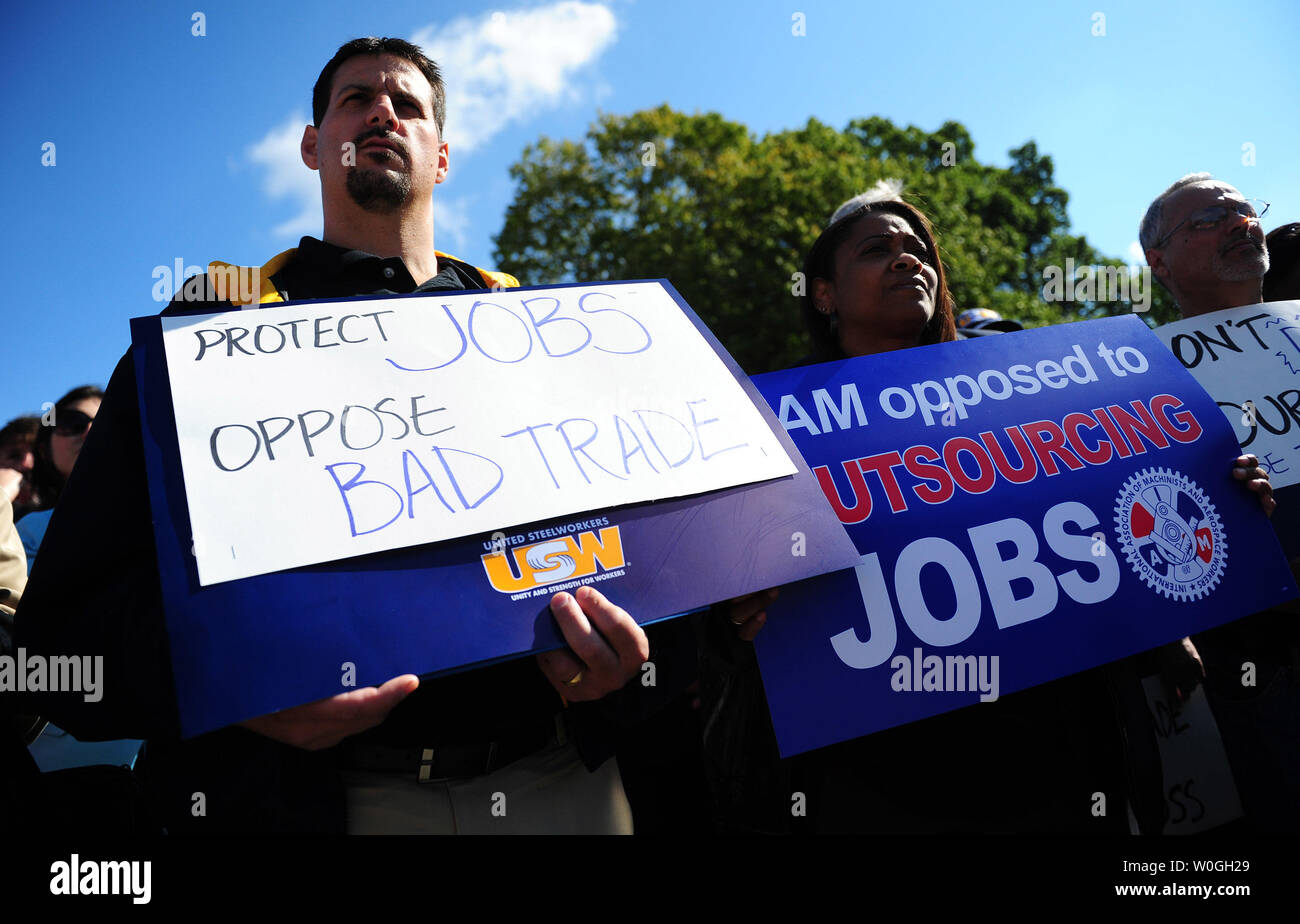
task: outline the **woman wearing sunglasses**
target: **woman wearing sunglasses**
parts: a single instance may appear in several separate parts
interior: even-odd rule
[[[33,487],[42,504],[36,512],[28,513],[17,524],[27,554],[29,574],[54,507],[70,475],[102,401],[103,393],[97,386],[83,385],[70,391],[55,403],[48,425],[41,426],[35,441],[35,462],[32,473]]]
[[[91,384],[72,389],[55,404],[52,414],[38,432],[35,443],[35,463],[32,476],[42,507],[18,520],[17,531],[22,540],[30,573],[57,502],[70,476],[102,402],[103,390]],[[86,777],[88,786],[104,786],[104,792],[113,798],[121,798],[119,766],[133,767],[143,742],[134,739],[82,742],[53,724],[48,724],[29,746],[32,757],[43,771],[78,767],[97,768],[104,773]],[[95,554],[94,541],[87,539],[85,555]]]

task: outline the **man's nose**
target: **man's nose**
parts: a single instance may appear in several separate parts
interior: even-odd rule
[[[35,462],[34,452],[29,450],[23,455],[21,465],[23,471],[33,471]]]
[[[376,96],[367,117],[367,125],[371,126],[386,125],[390,128],[396,127],[397,121],[395,109],[390,98],[385,94],[380,93]]]
[[[1244,224],[1249,232],[1251,224],[1262,225],[1260,218],[1254,214],[1248,214],[1238,211],[1234,211],[1229,217],[1228,224],[1228,228],[1235,231],[1240,224]]]
[[[895,257],[892,265],[894,269],[901,270],[909,270],[917,268],[921,265],[921,260],[915,255],[905,251]]]

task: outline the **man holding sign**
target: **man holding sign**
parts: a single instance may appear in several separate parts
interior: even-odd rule
[[[1206,690],[1232,764],[1239,793],[1250,822],[1257,830],[1293,834],[1300,823],[1300,672],[1300,620],[1293,603],[1250,616],[1195,636],[1195,643],[1205,661]],[[1268,204],[1246,199],[1239,191],[1203,172],[1181,177],[1152,202],[1141,223],[1139,240],[1155,278],[1173,294],[1184,320],[1263,301],[1262,281],[1269,268],[1269,254],[1260,220]],[[1226,396],[1212,394],[1222,404]],[[1285,547],[1291,537],[1282,534]],[[1274,523],[1285,530],[1285,521]]]
[[[647,635],[626,613],[589,586],[553,595],[550,608],[569,648],[421,684],[413,675],[250,720],[188,741],[180,738],[146,486],[135,369],[128,353],[116,371],[85,453],[93,459],[79,467],[51,527],[19,621],[19,643],[34,651],[103,651],[107,694],[91,708],[73,699],[50,702],[47,711],[80,738],[148,737],[149,755],[144,772],[162,822],[173,832],[343,831],[346,804],[347,830],[428,832],[479,830],[626,831],[631,820],[616,769],[598,730],[582,739],[583,714],[561,721],[567,704],[597,701],[622,688],[650,656]],[[416,47],[401,40],[366,38],[344,44],[321,74],[313,93],[313,120],[300,142],[303,162],[321,175],[325,240],[309,238],[256,270],[212,264],[207,276],[189,279],[164,314],[202,314],[281,301],[516,286],[514,277],[481,270],[434,250],[433,189],[448,176],[448,144],[442,140],[444,93],[437,66]],[[418,780],[452,780],[436,798]],[[346,770],[347,796],[335,767]],[[96,537],[94,556],[87,552],[87,537]]]

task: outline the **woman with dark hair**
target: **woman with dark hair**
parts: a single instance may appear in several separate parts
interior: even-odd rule
[[[30,574],[56,504],[72,472],[105,394],[95,385],[84,385],[71,390],[56,402],[52,412],[37,433],[32,479],[41,503],[36,511],[25,515],[16,525],[23,544]],[[83,742],[50,723],[29,747],[32,756],[43,771],[104,765],[100,774],[87,777],[87,785],[102,786],[109,816],[120,807],[112,800],[126,800],[121,787],[133,788],[136,784],[124,783],[122,767],[133,767],[143,741],[132,739]],[[96,554],[94,540],[87,538],[86,555]],[[125,818],[127,810],[123,807],[116,823]]]
[[[806,794],[807,827],[815,833],[1048,833],[1102,829],[1088,813],[1086,794],[1123,786],[1118,731],[1110,714],[1110,698],[1100,677],[1087,673],[954,713],[948,713],[805,754],[788,762],[791,789]],[[920,210],[901,199],[899,185],[881,182],[875,188],[842,204],[811,248],[803,265],[807,290],[800,306],[813,342],[812,361],[828,361],[956,340],[955,312],[933,228]],[[765,618],[766,595],[755,595],[732,604],[730,617],[741,638],[753,638]],[[1126,828],[1121,808],[1108,830],[1121,832]]]
[[[36,436],[34,448],[35,461],[31,476],[35,494],[39,499],[39,507],[19,520],[17,527],[25,549],[30,573],[54,508],[73,469],[83,444],[100,406],[104,393],[98,386],[84,385],[70,391],[57,401],[48,420],[44,421]]]
[[[956,340],[955,310],[931,223],[919,209],[902,199],[900,182],[881,180],[872,189],[846,201],[834,213],[803,261],[804,292],[800,308],[813,345],[806,362],[816,363]],[[776,595],[769,591],[744,597],[730,614],[742,640],[751,641],[765,619],[764,605]]]
[[[760,757],[755,768],[722,767],[732,790],[744,793],[730,805],[763,816],[753,827],[770,829],[782,803],[788,825],[792,797],[803,793],[807,821],[792,823],[819,833],[1075,833],[1128,833],[1123,799],[1130,800],[1144,832],[1160,829],[1164,805],[1153,727],[1131,662],[1118,662],[984,703],[801,755],[775,769]],[[814,344],[810,361],[828,361],[956,340],[954,309],[933,229],[923,213],[899,197],[900,186],[883,182],[838,208],[804,260],[806,293],[800,305]],[[730,674],[720,682],[719,706],[736,712],[749,729],[747,746],[724,740],[719,749],[731,765],[747,747],[752,754],[775,756],[770,727],[755,735],[756,688],[743,692],[750,680],[744,654],[731,650]],[[775,590],[733,600],[726,608],[737,639],[751,641],[766,621],[765,609]],[[720,738],[730,735],[728,717],[715,714],[708,724]],[[1254,462],[1238,459],[1238,479],[1258,479]],[[1111,810],[1096,813],[1095,793],[1110,794]],[[1268,507],[1267,489],[1251,484]]]
[[[882,180],[875,188],[843,203],[807,254],[802,272],[810,285],[800,304],[814,347],[813,360],[824,361],[956,340],[953,304],[930,222],[920,210],[898,197],[900,186]]]
[[[70,391],[56,402],[48,423],[42,426],[36,437],[35,450],[36,458],[32,476],[37,492],[43,500],[40,509],[47,509],[54,506],[72,470],[91,425],[98,412],[104,393],[98,386],[84,385]]]
[[[33,415],[23,415],[10,421],[0,428],[0,490],[11,504],[15,521],[30,511],[41,509],[40,500],[32,484],[31,476],[35,463],[35,441],[40,429],[40,419]]]

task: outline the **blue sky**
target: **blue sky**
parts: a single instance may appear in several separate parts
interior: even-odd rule
[[[394,35],[421,42],[447,71],[451,176],[435,195],[438,247],[486,265],[512,189],[507,167],[540,135],[579,139],[600,112],[628,113],[665,102],[682,111],[717,111],[759,133],[802,125],[811,115],[840,128],[851,118],[876,114],[933,131],[950,118],[967,125],[982,161],[1005,164],[1007,150],[1031,138],[1054,159],[1057,182],[1069,191],[1071,225],[1105,253],[1130,260],[1139,217],[1152,196],[1185,172],[1204,169],[1273,204],[1265,227],[1300,219],[1300,120],[1296,120],[1300,10],[1293,2],[1042,2],[890,4],[855,2],[551,2],[487,5],[471,3],[241,2],[67,3],[53,0],[6,12],[2,115],[8,128],[0,181],[8,218],[0,228],[0,261],[13,285],[4,310],[6,344],[0,422],[53,401],[74,384],[105,383],[129,341],[128,319],[162,309],[152,296],[156,267],[222,260],[256,265],[320,228],[317,178],[298,159],[297,148],[318,71],[343,41],[364,34]],[[809,202],[809,211],[823,217],[836,203]],[[42,165],[45,142],[53,142],[54,166]],[[804,36],[792,35],[795,14],[803,14]],[[1245,144],[1253,145],[1255,164],[1243,164]],[[1104,35],[1093,35],[1097,13],[1104,14]],[[194,36],[196,10],[207,34]]]

